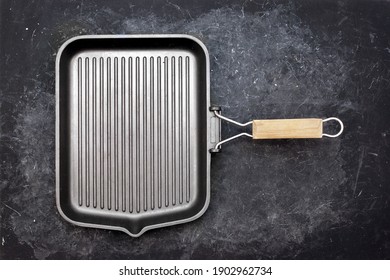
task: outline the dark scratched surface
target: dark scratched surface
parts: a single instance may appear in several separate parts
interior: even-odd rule
[[[390,146],[390,2],[374,1],[281,1],[158,1],[19,1],[1,0],[0,5],[0,202],[0,258],[7,259],[209,259],[276,259],[386,259],[390,257]],[[256,141],[241,139],[224,146],[223,152],[212,157],[211,180],[211,204],[205,215],[191,223],[147,232],[139,238],[132,238],[121,232],[77,227],[66,222],[58,214],[55,204],[55,55],[61,44],[73,36],[83,34],[137,34],[142,33],[182,33],[194,35],[203,41],[210,52],[211,74],[211,102],[222,107],[224,114],[240,121],[264,118],[322,117],[337,116],[345,122],[345,133],[337,139]],[[224,123],[222,134],[224,138],[241,131]]]

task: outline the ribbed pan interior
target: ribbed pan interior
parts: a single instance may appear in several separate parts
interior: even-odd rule
[[[190,132],[189,98],[190,90],[190,56],[156,56],[102,57],[88,55],[77,59],[77,88],[78,92],[77,109],[77,146],[73,153],[78,153],[75,166],[78,170],[76,175],[78,203],[81,206],[134,213],[155,210],[189,202],[191,196],[189,167],[191,151],[187,148],[191,145]]]

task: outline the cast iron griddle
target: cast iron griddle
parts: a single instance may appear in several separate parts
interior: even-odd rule
[[[202,215],[208,206],[210,191],[210,154],[208,150],[219,140],[218,129],[210,135],[210,124],[214,114],[209,111],[209,62],[207,49],[198,39],[185,35],[163,35],[105,36],[81,36],[70,39],[59,50],[56,63],[56,96],[57,100],[56,137],[57,206],[62,216],[72,223],[83,226],[120,230],[137,237],[149,229],[191,221]]]

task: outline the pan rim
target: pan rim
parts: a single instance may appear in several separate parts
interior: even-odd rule
[[[183,219],[150,225],[143,227],[139,233],[133,233],[123,227],[90,223],[87,223],[76,221],[68,217],[61,208],[60,195],[60,111],[60,75],[59,71],[60,67],[60,60],[63,52],[70,43],[82,39],[109,39],[152,38],[185,38],[193,41],[201,47],[205,56],[206,72],[206,105],[203,112],[206,116],[207,134],[207,142],[210,138],[210,121],[208,109],[210,106],[210,70],[209,53],[207,48],[202,41],[194,36],[186,34],[132,34],[128,35],[124,34],[119,35],[107,34],[97,35],[81,35],[70,38],[63,43],[56,54],[56,64],[55,69],[56,73],[55,77],[56,81],[55,94],[56,105],[55,134],[55,148],[56,192],[56,203],[57,209],[60,214],[66,221],[78,226],[93,228],[112,230],[122,231],[133,237],[138,237],[147,231],[154,229],[181,224],[193,221],[201,217],[206,211],[210,203],[210,174],[211,156],[207,148],[205,151],[207,160],[206,173],[207,171],[206,182],[206,197],[202,209],[193,216]]]

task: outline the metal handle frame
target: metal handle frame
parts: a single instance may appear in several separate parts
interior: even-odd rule
[[[217,118],[224,120],[238,126],[243,127],[253,124],[253,121],[249,121],[245,123],[242,123],[235,121],[220,114],[221,108],[216,106],[210,107],[210,109],[213,113],[214,113]],[[226,143],[237,138],[244,136],[251,138],[254,136],[248,133],[244,132],[221,141],[216,144],[214,148],[209,151],[212,152],[219,152],[222,144]],[[326,137],[335,138],[341,135],[344,129],[344,125],[342,121],[339,119],[335,117],[330,117],[323,120],[322,119],[322,123],[328,122],[333,120],[338,122],[340,126],[340,128],[339,132],[333,135],[324,133],[323,132],[322,137]]]

